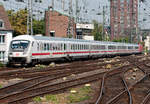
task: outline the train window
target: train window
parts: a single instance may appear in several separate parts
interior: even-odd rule
[[[61,42],[61,50],[63,50],[63,44]]]
[[[126,46],[122,46],[122,49],[126,49],[127,47]]]
[[[40,50],[43,50],[43,45],[44,44],[40,43]]]
[[[73,50],[75,50],[75,44],[72,45]]]
[[[71,43],[71,50],[73,50],[73,45]]]
[[[37,43],[37,49],[39,52],[39,43]]]
[[[47,50],[50,50],[50,47],[48,43],[47,44]]]
[[[75,44],[73,44],[73,50],[75,50]]]
[[[83,45],[83,51],[85,49],[85,45]]]
[[[126,49],[128,47],[124,46],[118,46],[118,49]]]
[[[88,46],[87,44],[86,49],[89,49],[89,45]]]
[[[128,46],[128,49],[133,49],[133,46]]]
[[[44,45],[44,50],[47,50],[47,46],[45,42]]]
[[[108,49],[116,49],[116,46],[108,46]]]
[[[59,44],[55,44],[55,49],[58,50],[59,50],[58,45]]]
[[[118,46],[118,49],[122,49],[122,46]]]
[[[52,50],[52,44],[50,42],[49,47],[49,49]]]
[[[64,44],[64,50],[66,50],[66,44]]]
[[[34,44],[34,42],[32,42],[32,47]]]
[[[105,45],[100,45],[100,49],[106,49]]]
[[[93,50],[94,49],[94,45],[92,45],[91,49]]]
[[[77,47],[77,43],[75,46],[76,46],[76,51],[78,48]]]
[[[91,48],[94,50],[95,49],[94,46],[93,44]]]
[[[139,49],[139,47],[135,46],[135,49]]]
[[[52,49],[53,51],[56,50],[54,42],[52,45]]]

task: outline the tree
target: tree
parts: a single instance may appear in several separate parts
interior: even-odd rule
[[[94,35],[94,40],[96,40],[101,41],[102,39],[102,28],[103,30],[102,25],[99,25],[97,21],[94,20],[93,22],[94,24],[94,30],[92,32],[93,37]]]
[[[38,20],[34,19],[33,22],[33,33],[36,34],[45,34],[45,20],[44,19],[40,20]]]
[[[127,37],[123,38],[122,38],[111,40],[114,42],[120,42],[129,43],[129,38]]]
[[[23,10],[20,10],[16,12],[15,12],[11,10],[9,10],[7,11],[10,22],[14,30],[14,36],[20,35],[27,34],[27,10],[25,9],[21,9]],[[43,18],[43,20],[39,20],[33,19],[33,34],[44,34],[45,32],[45,22]]]
[[[9,20],[11,24],[13,29],[14,29],[14,36],[25,34],[28,32],[26,32],[27,28],[27,10],[20,10],[16,12],[12,11],[13,10],[9,10],[7,11],[9,19]]]

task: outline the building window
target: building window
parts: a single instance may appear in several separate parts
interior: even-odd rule
[[[55,37],[55,31],[50,31],[50,35],[51,37]]]
[[[4,59],[5,57],[5,52],[4,51],[0,51],[0,59]]]
[[[0,43],[5,43],[5,35],[0,35]]]
[[[0,28],[3,28],[4,27],[4,23],[1,19],[0,21]]]

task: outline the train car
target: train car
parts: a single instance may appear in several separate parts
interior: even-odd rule
[[[85,58],[92,57],[100,57],[104,55],[113,55],[128,54],[132,54],[141,53],[142,51],[142,46],[137,44],[122,43],[114,42],[110,42],[94,41],[78,39],[62,38],[49,37],[41,36],[40,36],[21,35],[16,37],[11,41],[9,52],[8,59],[9,57],[9,63],[12,64],[23,64],[38,63],[44,61],[48,61],[55,60],[63,58],[69,59],[74,58],[82,58],[87,57]]]

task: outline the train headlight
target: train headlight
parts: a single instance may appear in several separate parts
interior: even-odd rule
[[[9,55],[12,55],[12,52],[10,52]]]

